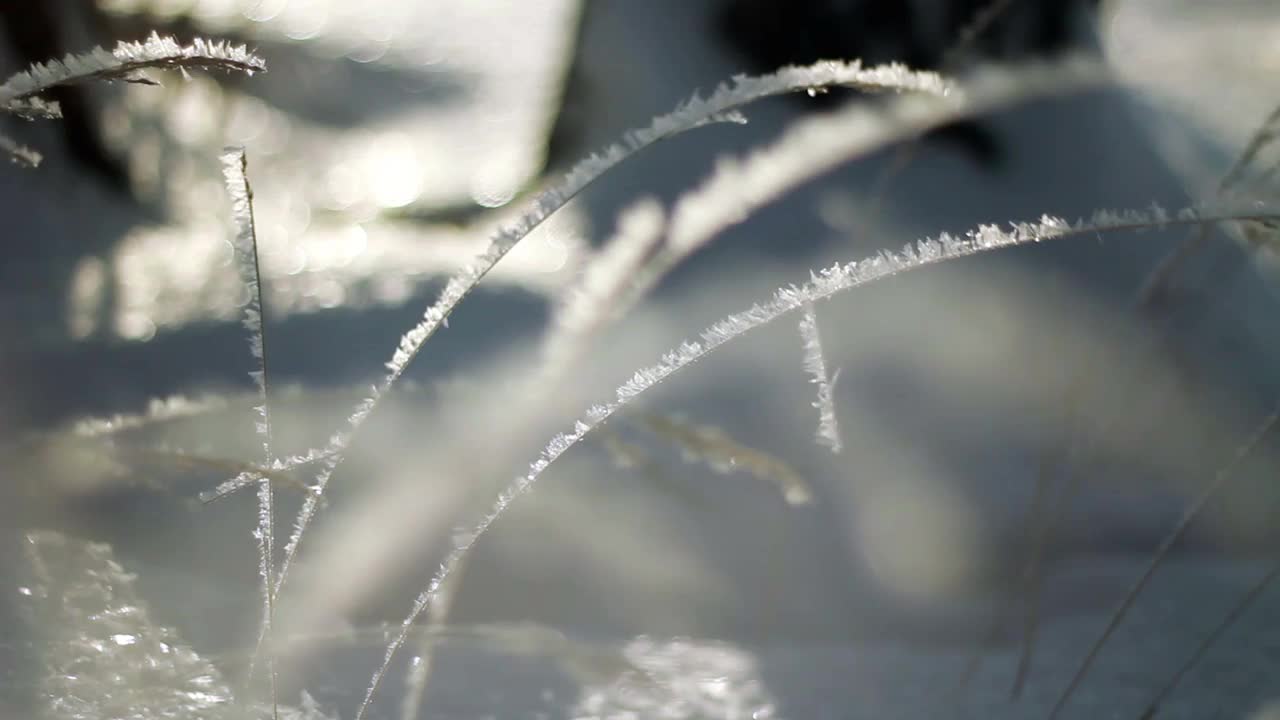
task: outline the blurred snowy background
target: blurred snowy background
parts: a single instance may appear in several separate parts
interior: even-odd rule
[[[270,68],[264,76],[164,78],[163,87],[79,87],[66,123],[13,123],[4,130],[45,152],[40,169],[0,168],[8,236],[0,258],[0,423],[6,442],[0,502],[0,676],[0,717],[159,716],[167,706],[201,717],[222,712],[253,641],[258,603],[249,496],[200,507],[193,499],[226,475],[216,467],[179,467],[141,448],[169,447],[231,462],[253,453],[247,355],[217,151],[245,144],[256,201],[281,445],[298,451],[325,441],[443,282],[546,177],[733,74],[836,55],[935,66],[982,2],[769,2],[194,0],[65,0],[3,6],[10,65],[157,31],[228,38],[255,46]],[[1214,236],[1140,313],[1131,304],[1149,272],[1185,235],[1173,231],[1026,248],[908,275],[819,307],[829,364],[843,369],[836,397],[847,448],[837,457],[812,443],[816,418],[793,323],[757,332],[658,390],[610,434],[573,451],[481,541],[456,590],[446,629],[424,634],[405,655],[433,667],[422,717],[1043,717],[1112,609],[1185,505],[1280,396],[1274,279],[1226,236]],[[943,132],[921,144],[903,170],[893,148],[804,187],[718,239],[592,350],[590,370],[548,415],[545,435],[683,338],[825,265],[940,232],[1052,213],[1074,218],[1103,207],[1181,206],[1205,197],[1280,97],[1280,11],[1263,1],[1119,0],[1101,4],[1014,1],[957,67],[984,57],[1013,60],[1079,47],[1107,58],[1119,87],[1041,101]],[[284,701],[298,706],[303,689],[328,713],[350,717],[382,652],[383,623],[397,623],[447,547],[454,524],[471,522],[538,447],[496,448],[477,403],[526,366],[552,298],[610,232],[619,209],[648,194],[668,203],[709,173],[716,158],[768,142],[791,120],[845,99],[799,96],[747,107],[750,125],[706,127],[648,150],[591,188],[508,257],[409,370],[405,389],[361,437],[302,556],[293,604],[308,651],[283,669]],[[1155,582],[1068,710],[1068,716],[1134,717],[1271,561],[1277,539],[1276,442],[1265,441]],[[1242,717],[1280,693],[1279,605],[1264,598],[1168,701],[1158,717]],[[1025,521],[1042,465],[1059,485],[1084,477],[1047,550],[1041,638],[1024,698],[1007,701],[1024,616],[1019,571],[1036,532]],[[143,412],[150,397],[212,397],[214,409],[135,430],[106,461],[56,429],[81,416]],[[719,473],[680,440],[696,425],[779,463],[773,474]],[[467,475],[465,459],[503,451],[516,459],[501,477]],[[964,694],[950,694],[975,650],[991,636],[988,661]],[[374,706],[376,717],[399,717],[403,663]],[[814,502],[789,506],[778,477],[807,485]],[[299,493],[281,490],[280,526],[287,527]],[[194,652],[170,663],[160,645]]]

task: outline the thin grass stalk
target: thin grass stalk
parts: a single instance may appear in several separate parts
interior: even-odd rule
[[[247,177],[247,159],[243,148],[229,148],[222,156],[224,176],[231,201],[235,235],[234,248],[243,283],[249,292],[249,300],[244,309],[243,324],[248,333],[250,352],[255,361],[255,369],[249,372],[257,387],[259,402],[255,409],[257,416],[255,429],[262,442],[263,465],[270,466],[274,463],[273,434],[270,400],[268,349],[265,328],[266,307],[263,301],[261,263],[256,231],[252,190]],[[276,590],[273,584],[274,572],[274,491],[271,473],[258,476],[257,510],[258,520],[254,533],[259,551],[259,568],[263,597],[263,611],[259,635],[247,670],[246,693],[251,685],[257,660],[263,645],[272,645]],[[268,652],[267,660],[272,717],[278,719],[277,673],[272,652]]]
[[[1142,573],[1128,590],[1101,634],[1092,645],[1066,687],[1059,696],[1049,714],[1049,720],[1055,720],[1066,706],[1072,696],[1087,676],[1105,645],[1125,618],[1141,593],[1147,586],[1175,544],[1183,538],[1186,532],[1207,506],[1228,484],[1233,477],[1236,469],[1253,451],[1280,419],[1280,403],[1261,421],[1233,454],[1226,464],[1222,466],[1211,481],[1190,503],[1172,530],[1165,536]]]

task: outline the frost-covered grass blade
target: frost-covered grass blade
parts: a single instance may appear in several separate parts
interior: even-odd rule
[[[817,398],[812,404],[819,412],[817,435],[818,442],[828,447],[835,453],[839,453],[842,447],[834,401],[834,389],[839,371],[829,376],[828,372],[815,309],[811,303],[806,305],[799,326],[804,352],[804,369],[810,376],[810,382],[817,387]]]
[[[264,323],[265,308],[262,297],[261,266],[254,216],[252,191],[246,175],[247,161],[243,148],[228,148],[222,156],[223,174],[230,200],[234,234],[235,264],[249,295],[242,323],[248,335],[250,353],[256,365],[250,373],[258,393],[256,429],[262,443],[262,464],[269,467],[274,463],[273,436],[270,406],[267,344]],[[258,484],[257,505],[258,521],[254,533],[259,553],[259,569],[263,598],[263,613],[258,641],[247,672],[251,682],[261,647],[270,643],[273,623],[275,599],[274,544],[274,491],[271,474],[262,474],[256,478]],[[269,655],[270,694],[273,707],[276,703],[276,675],[273,661]]]
[[[9,77],[0,87],[0,110],[27,119],[50,119],[62,117],[58,102],[45,100],[39,95],[60,86],[87,81],[117,81],[147,84],[157,84],[140,74],[147,69],[178,69],[184,71],[196,69],[236,71],[249,74],[265,70],[265,62],[243,46],[198,38],[184,46],[173,38],[154,33],[140,42],[121,42],[110,52],[98,46],[83,54],[69,54],[62,58],[37,63]],[[13,162],[30,167],[38,166],[42,159],[40,153],[0,134],[0,152],[8,155]]]
[[[36,64],[10,77],[0,88],[0,106],[14,112],[23,112],[32,106],[24,102],[55,87],[68,84],[94,80],[116,80],[139,81],[138,73],[150,69],[216,69],[252,73],[265,70],[265,62],[242,45],[237,46],[224,42],[197,38],[187,45],[182,45],[175,38],[154,33],[142,42],[120,42],[111,52],[99,46],[83,54],[69,54],[63,58]]]

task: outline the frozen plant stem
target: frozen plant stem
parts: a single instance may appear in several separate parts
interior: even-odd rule
[[[803,315],[799,325],[804,351],[804,368],[811,375],[810,382],[817,387],[817,399],[811,404],[819,411],[819,420],[817,432],[817,442],[829,447],[833,453],[840,453],[842,446],[834,404],[834,389],[839,371],[829,377],[827,370],[815,309],[811,303],[807,303],[804,308]]]
[[[248,334],[250,352],[255,362],[255,369],[249,372],[255,383],[258,395],[256,431],[262,442],[262,463],[269,468],[274,460],[268,379],[268,357],[264,324],[265,308],[262,297],[261,265],[257,241],[251,189],[247,179],[247,159],[243,148],[227,148],[222,155],[223,173],[230,201],[235,233],[233,243],[236,266],[250,297],[244,309],[243,324]],[[274,615],[275,590],[273,586],[274,542],[273,486],[271,474],[262,474],[258,479],[257,507],[258,521],[254,532],[259,552],[259,572],[262,584],[263,612],[259,636],[247,672],[246,693],[250,693],[256,661],[264,644],[268,646],[268,670],[273,718],[278,717],[276,671],[270,648]]]
[[[218,69],[249,74],[265,70],[265,62],[245,47],[197,38],[189,45],[181,45],[174,38],[153,33],[144,42],[121,42],[111,52],[99,47],[82,54],[69,54],[63,58],[35,64],[9,77],[0,87],[0,110],[27,119],[60,117],[61,112],[57,103],[43,100],[39,95],[60,86],[87,81],[115,80],[146,84],[157,84],[139,74],[147,69]],[[8,155],[13,162],[35,167],[41,160],[40,153],[0,134],[0,152]]]
[[[91,80],[123,80],[155,84],[140,78],[137,73],[150,69],[218,69],[243,72],[247,74],[265,70],[265,62],[242,46],[234,46],[228,43],[197,38],[189,45],[183,46],[173,38],[153,33],[143,42],[121,42],[111,52],[99,47],[82,54],[70,54],[63,58],[36,64],[10,77],[0,88],[0,107],[12,110],[30,107],[21,103],[58,86]]]

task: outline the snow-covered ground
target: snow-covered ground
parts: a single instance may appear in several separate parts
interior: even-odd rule
[[[372,707],[372,717],[396,717],[407,692],[400,680],[429,647],[433,671],[420,716],[450,718],[510,717],[817,718],[1043,718],[1097,628],[1096,612],[1048,622],[1024,696],[1016,703],[1007,699],[1017,655],[1006,645],[988,648],[967,684],[962,681],[977,655],[971,645],[923,642],[826,640],[737,642],[643,635],[629,638],[567,632],[531,623],[460,625],[429,635],[420,632]],[[21,551],[29,563],[13,579],[23,618],[30,623],[20,636],[38,648],[31,664],[7,669],[3,686],[10,718],[28,701],[52,718],[246,717],[250,710],[232,705],[230,688],[237,657],[197,655],[179,632],[159,622],[109,548],[46,532],[31,534]],[[1257,565],[1199,560],[1171,562],[1115,641],[1117,648],[1098,664],[1094,679],[1075,698],[1062,717],[1137,718],[1232,601],[1257,579]],[[1267,717],[1253,712],[1276,702],[1274,667],[1280,644],[1275,628],[1279,612],[1273,603],[1259,607],[1230,631],[1160,706],[1159,718]],[[309,659],[293,665],[279,677],[284,717],[349,717],[363,693],[367,669],[381,658],[386,633],[371,629],[312,641]],[[1133,575],[1146,557],[1113,556],[1061,574],[1054,584],[1095,583],[1100,575]],[[251,716],[270,717],[260,704]]]

